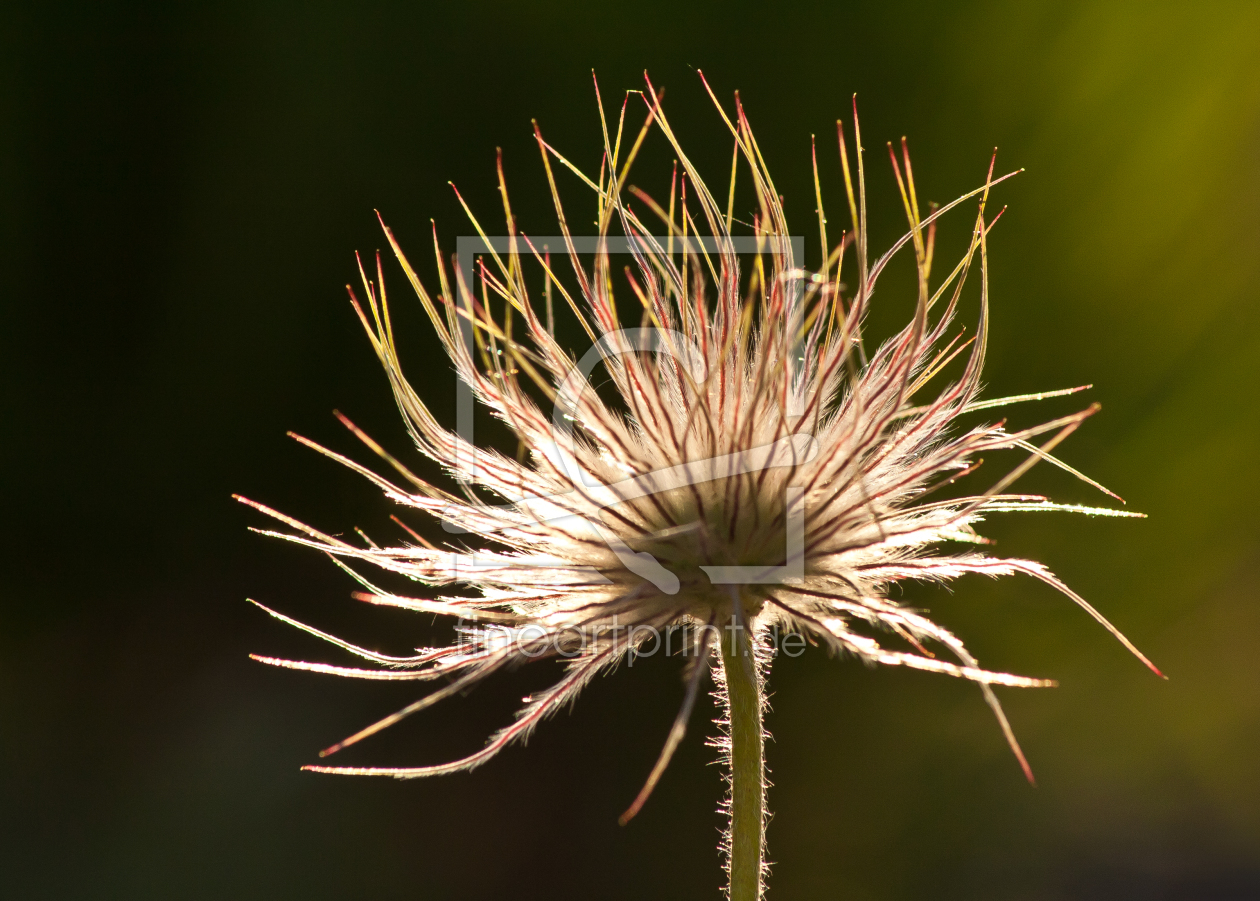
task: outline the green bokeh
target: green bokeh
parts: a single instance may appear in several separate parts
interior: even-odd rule
[[[698,723],[646,811],[624,830],[615,821],[651,765],[682,693],[674,661],[647,660],[592,687],[573,711],[475,775],[411,784],[320,779],[295,772],[317,750],[408,696],[260,669],[246,652],[319,653],[242,603],[248,595],[383,648],[404,648],[428,633],[409,618],[353,609],[348,584],[319,560],[247,534],[252,519],[227,498],[240,490],[333,529],[382,523],[389,512],[373,491],[282,438],[286,428],[338,443],[335,406],[399,449],[405,442],[385,385],[339,291],[354,276],[352,250],[379,247],[375,208],[423,258],[433,217],[448,247],[466,227],[447,180],[489,219],[497,209],[493,148],[503,146],[516,208],[541,231],[551,215],[529,119],[574,158],[595,163],[600,142],[588,72],[595,67],[607,98],[651,75],[697,161],[723,185],[730,148],[692,69],[701,68],[724,100],[739,88],[796,230],[814,235],[809,135],[824,147],[857,91],[870,160],[875,238],[893,237],[901,222],[882,143],[908,135],[922,194],[944,201],[977,183],[996,144],[1000,163],[1028,170],[998,194],[1011,207],[992,237],[993,330],[988,377],[993,396],[1089,383],[1104,409],[1065,445],[1064,456],[1151,517],[1141,521],[1030,518],[990,523],[1000,553],[1041,558],[1123,629],[1171,678],[1156,680],[1081,612],[1034,582],[966,580],[951,594],[906,588],[992,666],[1061,680],[1058,690],[1002,694],[1040,784],[1026,785],[974,687],[921,674],[875,671],[817,653],[779,663],[772,675],[771,898],[1238,899],[1260,897],[1260,535],[1257,531],[1260,351],[1260,4],[991,3],[798,6],[387,5],[12,5],[0,13],[0,272],[0,406],[5,571],[0,647],[0,896],[19,898],[717,898],[718,776]],[[471,750],[550,674],[520,672],[363,751],[363,762],[438,760]],[[449,413],[450,375],[417,313],[402,311],[409,365],[440,416]],[[1076,503],[1101,499],[1060,472],[1035,470],[1026,485]],[[888,289],[873,324],[894,324],[909,302]],[[845,217],[832,180],[832,228]]]

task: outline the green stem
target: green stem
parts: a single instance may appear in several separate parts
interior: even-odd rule
[[[729,885],[729,901],[760,901],[763,891],[762,878],[765,783],[761,687],[748,629],[738,619],[723,629],[722,656],[729,710],[730,765],[731,769]]]

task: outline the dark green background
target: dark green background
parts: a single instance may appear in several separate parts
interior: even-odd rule
[[[730,150],[692,69],[701,67],[724,99],[739,88],[797,231],[815,235],[808,136],[828,136],[858,91],[869,150],[909,134],[923,194],[943,201],[978,182],[993,144],[1026,173],[999,193],[1012,210],[994,233],[991,395],[1092,383],[1104,410],[1066,445],[1065,456],[1151,515],[1147,521],[1024,518],[990,524],[1000,552],[1041,558],[1106,613],[1171,676],[1159,682],[1071,604],[1032,581],[962,581],[953,595],[906,589],[992,666],[1061,679],[1059,690],[1003,693],[1040,785],[1025,785],[975,688],[941,677],[879,670],[812,652],[773,671],[772,899],[1236,899],[1260,897],[1260,541],[1257,536],[1260,343],[1260,9],[1255,3],[841,3],[813,6],[541,3],[517,6],[406,4],[7,4],[0,16],[0,523],[0,894],[7,898],[718,898],[719,774],[704,743],[708,702],[651,804],[627,829],[615,823],[651,765],[681,695],[676,661],[653,658],[596,683],[567,714],[477,773],[418,783],[324,778],[297,772],[320,748],[406,701],[408,692],[261,668],[246,652],[315,656],[325,651],[245,604],[248,595],[360,641],[398,652],[440,630],[409,617],[355,607],[349,582],[319,557],[247,533],[255,518],[228,498],[238,490],[331,529],[380,526],[389,511],[374,489],[284,438],[287,428],[351,449],[329,411],[339,407],[396,450],[407,440],[340,286],[353,277],[353,252],[381,245],[372,210],[380,208],[429,275],[427,221],[435,217],[449,250],[466,227],[446,180],[494,220],[494,146],[503,146],[517,207],[533,230],[551,222],[529,119],[585,166],[597,164],[598,132],[588,70],[596,67],[608,99],[652,71],[678,129],[720,186]],[[552,673],[526,670],[453,701],[355,751],[359,763],[432,763],[471,751]],[[411,374],[441,416],[450,413],[450,373],[392,269]],[[901,220],[885,160],[870,154],[876,238],[893,236]],[[1101,499],[1069,478],[1035,470],[1026,486],[1087,504]],[[842,223],[832,139],[823,142],[834,230]],[[907,300],[888,290],[877,324],[905,316]],[[1067,413],[1076,398],[1016,416]]]

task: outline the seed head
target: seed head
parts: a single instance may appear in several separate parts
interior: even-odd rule
[[[874,262],[868,256],[864,161],[855,109],[853,136],[856,179],[844,130],[838,126],[839,152],[852,227],[829,244],[814,157],[822,266],[808,272],[738,97],[733,121],[715,100],[755,196],[749,223],[734,219],[735,166],[725,207],[713,196],[679,144],[649,80],[645,91],[628,93],[613,138],[603,114],[605,150],[598,176],[587,177],[535,132],[554,200],[569,273],[515,223],[499,164],[507,233],[497,246],[468,212],[487,249],[471,281],[437,252],[438,291],[423,285],[388,227],[383,230],[464,385],[511,430],[524,452],[517,458],[473,443],[435,420],[400,366],[379,257],[374,280],[362,271],[364,299],[350,298],[385,371],[416,448],[459,482],[458,494],[418,477],[343,417],[342,421],[397,473],[396,481],[304,438],[297,439],[373,480],[395,504],[434,517],[463,538],[438,548],[415,533],[392,544],[350,543],[247,500],[291,529],[266,533],[327,552],[363,586],[363,601],[457,618],[458,641],[396,658],[365,649],[273,614],[376,665],[361,668],[258,657],[269,664],[365,679],[434,681],[442,687],[324,751],[336,752],[523,659],[562,658],[564,674],[479,751],[455,762],[409,768],[306,767],[321,772],[410,778],[478,767],[575,697],[585,684],[670,627],[689,626],[690,667],[684,704],[656,767],[628,816],[639,808],[678,744],[704,674],[721,664],[720,629],[750,628],[761,641],[771,628],[797,632],[841,655],[951,675],[977,682],[1026,774],[1030,772],[991,686],[1044,687],[1050,681],[985,670],[953,634],[888,594],[901,581],[947,582],[967,573],[1032,576],[1064,592],[1154,670],[1153,666],[1091,606],[1036,561],[989,556],[975,528],[988,513],[1034,510],[1128,517],[1124,511],[1067,505],[1007,489],[1037,461],[1080,475],[1050,453],[1098,407],[1019,430],[977,415],[1000,406],[1075,393],[1079,388],[989,400],[979,398],[989,320],[988,235],[999,215],[989,213],[994,167],[976,189],[943,207],[921,210],[906,145],[889,153],[908,224],[907,232]],[[912,320],[881,347],[867,346],[862,327],[879,277],[896,253],[913,254],[918,284]],[[668,141],[678,160],[666,203],[628,185],[630,166],[653,128]],[[556,167],[572,170],[595,195],[598,233],[589,240],[571,233],[555,182]],[[974,210],[967,250],[942,278],[934,279],[936,224],[954,209]],[[977,494],[942,491],[1001,450],[1019,455],[1006,473]],[[593,346],[577,358],[556,342],[553,307],[563,300]],[[400,574],[421,585],[459,590],[448,596],[407,597],[374,584],[370,570]],[[979,282],[978,318],[970,329],[960,324],[964,286]],[[630,100],[645,103],[645,121],[633,142],[623,130]],[[597,362],[611,381],[607,399],[587,384]],[[614,274],[613,256],[625,252],[631,265]],[[758,652],[759,679],[770,654]]]

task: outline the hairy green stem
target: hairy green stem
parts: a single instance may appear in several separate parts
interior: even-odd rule
[[[722,658],[729,707],[730,773],[730,822],[729,901],[759,901],[762,897],[763,843],[765,782],[761,687],[749,632],[742,622],[736,620],[723,629]]]

